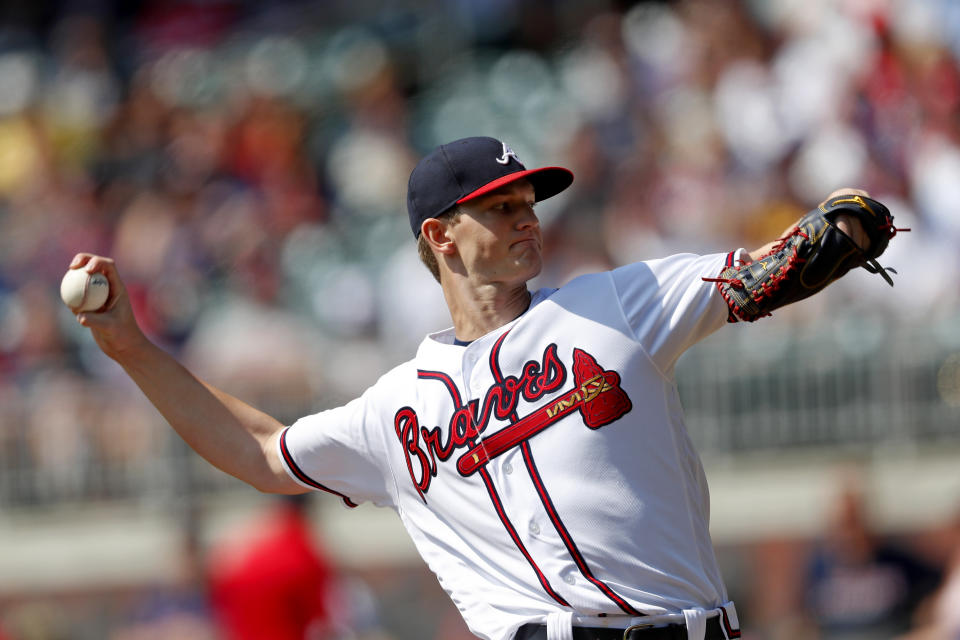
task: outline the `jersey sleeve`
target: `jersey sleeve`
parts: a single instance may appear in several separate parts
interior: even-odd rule
[[[311,489],[326,491],[340,497],[348,507],[355,507],[360,503],[369,501],[379,506],[388,506],[395,503],[382,430],[383,422],[376,399],[377,393],[375,386],[356,399],[343,406],[301,418],[284,430],[279,441],[280,456],[287,471],[299,484]]]
[[[726,323],[729,309],[714,284],[702,281],[702,277],[715,277],[726,263],[733,258],[733,253],[704,255],[680,254],[661,259],[630,264],[614,270],[612,276],[624,315],[635,336],[662,372],[671,372],[677,360],[687,348],[711,334]]]

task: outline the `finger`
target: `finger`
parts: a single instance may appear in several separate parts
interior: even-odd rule
[[[869,193],[867,191],[850,187],[844,187],[846,188],[841,188],[834,191],[826,198],[824,202],[828,201],[836,197],[847,195],[857,195],[865,197],[869,197]]]
[[[869,241],[861,222],[856,218],[845,214],[838,216],[836,223],[837,228],[847,235],[858,247],[864,250],[868,248]]]
[[[836,222],[836,227],[840,230],[845,234],[852,237],[853,233],[852,227],[849,220],[848,216],[842,215],[837,217]]]
[[[109,285],[109,297],[101,310],[104,311],[111,309],[119,297],[125,293],[125,288],[117,270],[114,260],[110,258],[91,254],[78,254],[84,257],[81,261],[82,266],[89,273],[99,273],[103,275],[107,278]]]
[[[93,312],[82,312],[76,315],[77,321],[84,327],[96,330],[106,329],[117,325],[117,321],[109,312],[110,308],[105,308],[101,310]]]
[[[113,259],[106,257],[95,255],[91,255],[83,267],[90,273],[96,273],[98,272],[107,275],[110,270],[115,270],[115,265]]]
[[[115,268],[113,259],[89,253],[77,253],[74,257],[69,265],[69,269],[78,269],[82,268],[91,273],[102,273],[107,276],[109,271]]]
[[[77,253],[73,258],[69,265],[69,269],[76,269],[81,268],[87,264],[96,255],[89,253]]]

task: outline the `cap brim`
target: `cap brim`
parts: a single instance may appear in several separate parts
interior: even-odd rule
[[[535,169],[520,171],[503,176],[486,184],[456,201],[459,204],[487,194],[515,181],[525,178],[530,181],[534,188],[536,201],[540,201],[551,197],[563,191],[572,184],[574,177],[572,172],[562,167],[543,167]]]

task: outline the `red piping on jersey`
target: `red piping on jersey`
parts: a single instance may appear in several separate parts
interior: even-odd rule
[[[604,595],[615,603],[623,612],[635,616],[641,616],[645,615],[634,608],[606,584],[594,576],[565,526],[562,522],[551,499],[544,486],[533,458],[531,449],[528,441],[524,441],[521,446],[529,474],[556,529],[577,566],[586,579],[601,591]]]
[[[499,351],[510,330],[506,330],[497,340],[491,350],[489,365],[491,372],[494,377],[496,382],[502,384],[503,380],[503,375],[499,368],[498,357]]]
[[[535,573],[544,590],[561,605],[569,607],[569,603],[553,589],[548,580],[529,553],[506,514],[489,474],[486,468],[480,468],[479,473],[483,480],[490,497],[501,521],[520,552],[525,558]]]
[[[280,439],[280,447],[284,459],[296,478],[305,484],[340,497],[346,505],[351,508],[359,506],[345,495],[327,487],[312,479],[297,465],[288,449],[286,442],[286,437],[289,426],[283,430]]]
[[[459,391],[450,376],[443,372],[418,369],[417,373],[419,379],[433,379],[441,381],[447,388],[453,401],[454,408],[458,408],[463,405]]]
[[[562,538],[567,549],[582,575],[623,611],[631,615],[638,616],[645,615],[635,609],[607,585],[595,577],[586,562],[559,516],[536,468],[529,442],[525,439],[521,444],[526,468],[535,486],[543,504],[557,532]],[[503,383],[503,377],[498,364],[498,356],[500,348],[509,331],[508,329],[497,341],[491,351],[490,362],[490,368],[497,384]],[[510,417],[512,422],[519,422],[519,417],[515,409]],[[485,468],[480,468],[485,480],[488,476]]]

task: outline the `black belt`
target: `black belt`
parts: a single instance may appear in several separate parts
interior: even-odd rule
[[[573,640],[688,640],[686,624],[672,624],[664,626],[650,627],[638,625],[627,630],[612,628],[584,627],[573,626]],[[542,624],[528,623],[520,627],[515,636],[515,640],[546,640],[547,636],[546,626]],[[706,640],[727,640],[721,628],[720,616],[706,620]]]

